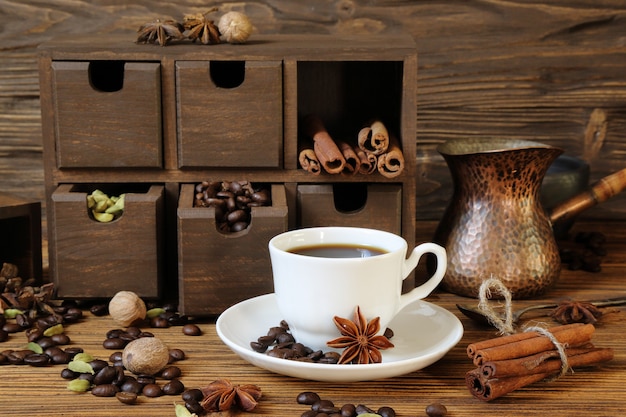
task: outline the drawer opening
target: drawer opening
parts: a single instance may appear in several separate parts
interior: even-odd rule
[[[210,66],[210,75],[213,82],[218,88],[232,89],[240,86],[245,81],[245,61],[211,61]]]
[[[125,62],[117,60],[104,60],[102,61],[91,61],[88,68],[89,80],[90,84],[94,90],[102,92],[114,92],[122,90],[124,83],[124,70]]]
[[[333,199],[336,210],[341,213],[354,213],[363,209],[367,205],[368,189],[368,183],[335,183],[333,186]]]
[[[70,190],[71,193],[77,193],[86,194],[85,205],[85,209],[90,220],[100,223],[105,223],[114,222],[122,218],[124,214],[125,194],[145,194],[149,192],[150,184],[76,184]]]

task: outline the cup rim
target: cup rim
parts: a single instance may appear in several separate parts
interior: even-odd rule
[[[387,245],[378,244],[379,240],[374,243],[364,242],[353,239],[346,242],[338,242],[336,238],[331,239],[327,242],[321,241],[317,244],[331,243],[330,244],[342,243],[359,245],[385,250],[383,254],[368,258],[324,258],[322,259],[333,261],[362,261],[366,259],[373,259],[390,256],[394,253],[402,250],[406,251],[408,245],[405,239],[398,235],[387,231],[376,229],[360,227],[342,226],[320,226],[318,227],[312,227],[296,229],[281,233],[271,238],[268,244],[270,250],[275,250],[285,254],[299,257],[308,258],[308,256],[291,252],[290,250],[299,247],[309,246],[316,243],[297,245],[292,243],[288,248],[278,243],[284,240],[291,241],[295,237],[303,233],[331,233],[332,236],[343,235],[346,233],[360,233],[360,236],[373,235],[385,237],[392,239],[397,243],[391,248]]]

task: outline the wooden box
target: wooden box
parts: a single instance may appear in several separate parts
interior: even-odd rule
[[[214,208],[193,207],[194,195],[194,185],[184,184],[181,188],[178,210],[178,274],[179,310],[185,314],[196,316],[217,315],[230,306],[245,299],[273,291],[273,282],[268,247],[269,240],[274,236],[287,230],[287,206],[284,186],[275,184],[271,186],[272,205],[265,207],[253,207],[251,211],[251,221],[248,227],[240,232],[224,234],[217,230]]]
[[[401,235],[402,215],[402,187],[395,184],[359,184],[345,183],[341,184],[311,184],[297,185],[297,213],[299,227],[334,226],[341,226],[362,227],[378,229]]]
[[[282,119],[282,61],[178,61],[176,65],[176,84],[179,157],[180,167],[280,167],[282,163],[283,124]]]
[[[42,275],[41,203],[27,200],[5,193],[0,193],[0,269],[3,262],[12,263],[18,267],[19,276],[25,279],[33,278],[41,281]]]
[[[51,66],[54,94],[54,116],[58,136],[56,146],[58,167],[162,167],[161,102],[160,64],[156,62],[90,61],[54,61]]]
[[[52,195],[51,202],[50,264],[54,265],[52,278],[60,298],[107,298],[122,290],[134,291],[141,297],[158,298],[162,272],[162,214],[164,203],[164,187],[160,185],[102,184],[83,184],[79,185],[61,184]],[[86,197],[97,188],[109,195],[125,194],[125,204],[123,214],[117,219],[104,224],[93,219],[87,207]]]

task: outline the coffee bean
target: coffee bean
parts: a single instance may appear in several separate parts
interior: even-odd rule
[[[67,368],[65,368],[60,372],[61,378],[71,380],[76,379],[78,376],[80,374]]]
[[[311,409],[315,411],[324,412],[323,410],[325,409],[334,408],[334,404],[332,401],[328,400],[321,399],[317,401],[316,401],[312,404],[311,405]]]
[[[106,366],[95,373],[93,381],[94,385],[112,384],[114,380],[117,376],[117,372],[115,367],[110,366]]]
[[[154,328],[168,328],[170,325],[169,321],[162,317],[158,316],[153,318],[150,321],[150,326]]]
[[[137,393],[131,392],[125,392],[121,391],[123,392],[118,392],[114,395],[118,400],[119,401],[124,404],[135,404],[137,401],[138,396]]]
[[[144,386],[142,390],[143,395],[147,397],[159,397],[163,395],[163,392],[160,386],[155,383],[151,383]]]
[[[161,374],[160,376],[164,379],[168,380],[172,380],[181,376],[182,373],[180,368],[176,366],[167,366],[167,367],[162,370],[161,369]]]
[[[31,329],[26,330],[26,335],[28,342],[34,342],[36,341],[43,336],[44,330],[40,328],[35,327],[29,328]]]
[[[64,351],[59,351],[61,352],[55,352],[55,353],[51,355],[50,354],[52,363],[57,364],[68,364],[72,359],[72,355],[71,355]]]
[[[142,385],[143,386],[151,384],[155,384],[156,380],[156,378],[154,376],[150,375],[138,375],[137,378],[138,383]]]
[[[7,333],[15,333],[19,332],[23,330],[23,328],[16,323],[14,322],[7,322],[2,326],[2,330]]]
[[[178,379],[173,379],[164,385],[162,389],[163,393],[167,395],[178,395],[185,391],[184,390],[185,388],[183,383]]]
[[[90,307],[90,313],[94,315],[95,316],[104,316],[108,314],[108,305],[106,304],[96,304]]]
[[[321,399],[317,393],[309,391],[305,391],[307,392],[302,392],[297,396],[296,400],[298,404],[312,405],[313,404],[321,400]]]
[[[108,338],[104,340],[102,344],[105,349],[113,350],[117,350],[122,349],[125,347],[128,342],[118,337],[113,337],[115,338]]]
[[[143,388],[142,384],[139,383],[136,378],[135,378],[131,376],[125,376],[123,380],[120,384],[119,386],[121,391],[126,392],[131,392],[137,394],[141,393]]]
[[[116,351],[109,356],[109,361],[112,362],[120,362],[122,359],[122,352],[120,351]]]
[[[84,351],[82,348],[78,347],[69,347],[64,349],[65,352],[73,357],[77,354],[79,353],[83,353]]]
[[[15,322],[22,328],[20,329],[25,329],[30,328],[32,324],[30,320],[27,315],[23,314],[18,314],[15,318]]]
[[[197,401],[197,402],[201,401],[204,397],[204,395],[200,389],[195,388],[193,389],[189,389],[185,391],[182,393],[181,397],[185,402],[190,401]]]
[[[258,342],[253,342],[250,342],[250,346],[254,351],[258,353],[263,353],[267,351],[268,345]]]
[[[31,354],[24,357],[24,364],[37,367],[44,366],[48,365],[50,362],[50,358],[48,355],[44,354],[40,354],[34,353],[35,354]]]
[[[180,361],[185,359],[185,352],[180,349],[170,349],[169,351],[170,363]]]
[[[195,414],[199,416],[203,415],[207,412],[206,411],[200,403],[199,401],[190,400],[185,402],[185,406],[188,411],[193,414]]]
[[[95,396],[100,397],[112,397],[116,395],[119,391],[118,387],[112,384],[105,384],[101,385],[97,385],[95,386],[91,389],[91,393]]]
[[[356,408],[354,404],[344,404],[341,408],[340,412],[342,417],[352,417],[356,415]]]
[[[202,333],[201,328],[194,324],[185,324],[182,328],[183,335],[184,334],[190,336],[198,336],[202,335]]]
[[[67,345],[71,342],[70,337],[65,334],[56,334],[51,336],[52,341],[57,345]]]
[[[395,411],[393,408],[385,406],[383,406],[378,409],[376,413],[380,415],[382,417],[395,417],[396,415]]]
[[[138,338],[142,331],[139,327],[135,326],[131,326],[126,329],[125,333],[129,335],[134,338]]]
[[[9,332],[3,329],[0,329],[0,342],[4,342],[8,340],[9,338]]]
[[[432,403],[427,406],[425,410],[426,414],[430,417],[443,417],[448,414],[447,413],[447,409],[443,404],[439,403]]]

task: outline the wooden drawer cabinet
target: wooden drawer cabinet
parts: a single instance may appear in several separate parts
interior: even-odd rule
[[[137,44],[128,38],[54,40],[41,46],[39,54],[44,158],[51,274],[61,297],[98,297],[126,288],[144,295],[178,296],[179,306],[188,314],[213,315],[240,299],[271,290],[271,270],[266,249],[269,238],[288,229],[318,225],[346,225],[378,228],[402,235],[412,247],[415,241],[417,51],[413,39],[400,34],[377,36],[260,35],[244,45],[171,44],[166,47]],[[308,142],[301,121],[310,114],[317,114],[335,140],[355,141],[359,130],[374,118],[382,119],[398,141],[405,160],[404,171],[392,179],[376,172],[349,176],[324,172],[316,176],[299,167],[299,149]],[[214,231],[211,209],[192,208],[193,186],[203,181],[243,181],[272,185],[272,207],[255,208],[249,228],[230,237]],[[96,224],[86,216],[85,194],[101,183],[122,187],[129,184],[145,186],[128,208],[126,221],[115,224]],[[98,74],[103,68],[113,75],[98,87]],[[346,201],[351,209],[336,206],[337,188]],[[102,246],[94,245],[89,236],[108,241]],[[239,264],[240,271],[230,272],[231,264]],[[126,222],[140,230],[122,227]],[[144,205],[139,215],[134,206]],[[166,277],[162,283],[153,277]]]

